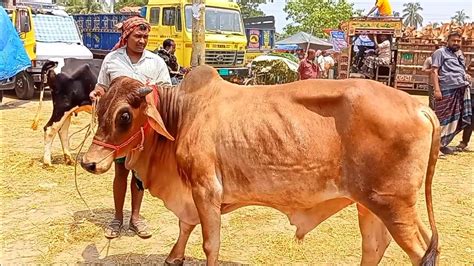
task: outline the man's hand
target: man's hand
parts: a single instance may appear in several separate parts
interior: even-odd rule
[[[442,94],[440,90],[435,90],[434,93],[434,98],[439,101],[440,100],[442,100]]]
[[[99,97],[101,97],[104,93],[105,95],[105,90],[100,86],[97,85],[93,91],[89,94],[89,96],[92,101],[94,101]]]
[[[465,76],[465,78],[466,80],[471,82],[472,80],[472,79],[471,75],[466,73]]]

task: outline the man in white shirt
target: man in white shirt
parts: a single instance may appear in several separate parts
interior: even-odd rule
[[[112,80],[120,76],[127,76],[138,80],[147,85],[158,84],[171,84],[171,80],[169,74],[168,69],[163,59],[157,55],[145,49],[148,41],[148,34],[150,30],[150,25],[146,20],[140,17],[132,17],[123,22],[121,26],[122,34],[118,43],[114,46],[113,51],[108,54],[104,59],[98,78],[98,82],[94,91],[91,92],[90,96],[93,100],[106,92]],[[113,185],[113,189],[115,208],[115,218],[110,222],[105,231],[105,236],[110,239],[118,237],[122,228],[123,222],[123,209],[127,186],[127,178],[130,171],[125,168],[125,158],[119,158],[115,160],[115,175]],[[141,238],[147,238],[151,237],[151,233],[144,220],[140,219],[139,213],[144,192],[141,183],[132,172],[131,193],[131,203],[132,213],[130,218],[129,229],[133,231]]]

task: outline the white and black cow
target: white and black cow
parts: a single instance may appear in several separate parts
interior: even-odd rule
[[[71,115],[83,111],[91,112],[91,102],[89,95],[94,88],[97,82],[97,78],[102,62],[100,59],[78,59],[70,58],[65,60],[65,64],[62,68],[60,73],[56,74],[54,70],[56,66],[56,62],[48,61],[42,68],[42,76],[47,78],[47,84],[51,90],[53,106],[53,111],[50,119],[44,127],[44,133],[45,147],[43,161],[45,165],[51,165],[51,149],[54,138],[58,132],[61,141],[64,157],[66,164],[72,164],[73,160],[69,148],[68,130],[70,125]]]

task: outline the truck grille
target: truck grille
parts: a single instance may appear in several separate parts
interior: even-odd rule
[[[244,55],[244,51],[228,51],[210,50],[206,50],[205,55],[205,63],[214,67],[234,66],[243,64],[245,53]]]

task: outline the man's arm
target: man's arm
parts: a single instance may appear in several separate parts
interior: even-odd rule
[[[441,90],[439,84],[439,78],[438,71],[438,67],[432,66],[431,69],[431,75],[433,86],[434,91],[434,95],[437,100],[441,100],[442,99],[442,95]]]
[[[441,68],[443,61],[442,53],[441,50],[440,50],[433,52],[432,59],[431,72],[431,76],[433,83],[434,92],[436,100],[441,100],[442,96],[441,89],[439,85],[439,69]]]
[[[98,76],[97,83],[94,89],[89,95],[92,101],[93,101],[98,97],[102,96],[106,91],[110,83],[110,79],[108,74],[107,71],[107,62],[109,57],[105,56],[104,61],[103,60],[100,71]]]
[[[369,16],[379,7],[375,6],[369,11],[369,14],[368,12],[366,16]]]

